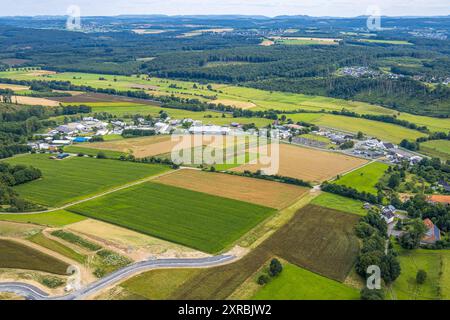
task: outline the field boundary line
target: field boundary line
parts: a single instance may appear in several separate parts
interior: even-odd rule
[[[378,162],[380,162],[375,159],[374,159],[356,168],[354,168],[346,172],[339,174],[339,176],[344,176],[358,170],[367,166],[373,163]],[[332,178],[334,179],[328,180],[328,182],[332,182],[337,180],[337,177]],[[383,163],[382,161],[381,163]]]

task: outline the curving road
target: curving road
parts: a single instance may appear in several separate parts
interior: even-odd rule
[[[12,282],[0,283],[0,292],[13,293],[24,297],[30,300],[76,300],[88,297],[129,277],[138,273],[155,269],[180,268],[202,268],[219,266],[233,261],[237,257],[230,255],[222,255],[218,256],[196,259],[172,259],[150,260],[139,262],[128,266],[122,269],[116,271],[93,283],[79,290],[63,296],[51,297],[40,289],[32,285],[16,282]]]

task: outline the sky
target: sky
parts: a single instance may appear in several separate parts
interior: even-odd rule
[[[80,7],[82,16],[108,16],[126,14],[156,14],[179,15],[228,14],[259,15],[271,16],[284,15],[334,16],[347,17],[370,14],[374,5],[380,9],[381,15],[392,16],[415,16],[450,15],[450,0],[16,0],[12,1],[0,0],[0,16],[65,15],[72,4]]]

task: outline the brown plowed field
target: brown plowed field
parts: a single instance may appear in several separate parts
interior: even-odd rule
[[[187,170],[182,170],[157,178],[155,181],[165,184],[228,198],[244,201],[279,209],[285,208],[293,203],[301,196],[310,190],[309,189],[296,186],[269,181],[218,173],[212,173],[195,170]]]

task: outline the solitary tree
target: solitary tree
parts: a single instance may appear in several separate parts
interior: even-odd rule
[[[419,284],[424,284],[426,280],[427,276],[427,275],[426,271],[422,270],[418,270],[416,277],[416,282]]]

